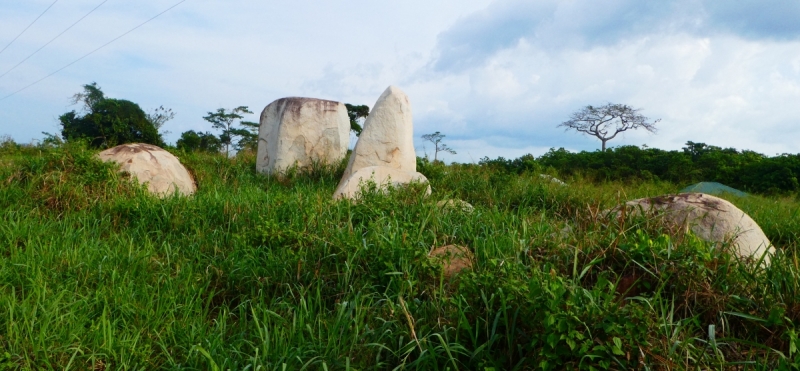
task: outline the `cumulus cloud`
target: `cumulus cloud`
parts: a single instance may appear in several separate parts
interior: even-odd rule
[[[799,8],[797,1],[774,2],[683,0],[656,2],[617,0],[607,2],[498,0],[482,10],[462,19],[439,35],[432,59],[418,74],[420,85],[439,85],[437,91],[456,92],[446,104],[428,104],[417,117],[425,131],[453,129],[458,140],[482,140],[487,148],[504,147],[509,149],[561,147],[590,150],[598,147],[597,140],[555,128],[572,112],[587,104],[624,103],[642,109],[645,116],[662,119],[659,136],[630,131],[610,144],[642,144],[676,150],[689,140],[768,152],[798,152],[796,141],[783,139],[782,133],[799,133],[791,107],[800,97],[800,75],[798,69],[800,55]],[[456,111],[463,120],[456,126],[441,119]]]
[[[701,36],[718,33],[728,33],[751,39],[767,39],[794,40],[800,37],[800,2],[787,0],[721,2],[710,0],[682,0],[660,1],[616,0],[600,2],[588,0],[557,1],[497,0],[485,9],[462,19],[439,35],[433,67],[439,71],[457,72],[471,66],[482,64],[498,51],[516,47],[521,40],[550,50],[568,48],[588,48],[611,45],[649,35],[685,33]]]

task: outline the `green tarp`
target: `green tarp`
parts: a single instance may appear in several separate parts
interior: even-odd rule
[[[686,193],[693,192],[704,193],[714,195],[719,195],[723,193],[729,193],[741,197],[746,197],[748,194],[734,188],[715,182],[701,182],[689,186],[681,190],[680,193]]]

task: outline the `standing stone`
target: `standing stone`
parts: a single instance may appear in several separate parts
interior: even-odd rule
[[[731,242],[737,255],[741,258],[748,258],[759,259],[766,253],[764,260],[765,265],[769,265],[771,256],[775,253],[775,249],[756,222],[741,210],[726,200],[703,193],[683,193],[675,195],[670,195],[632,200],[625,204],[629,213],[636,215],[640,210],[655,217],[663,217],[665,222],[671,227],[688,228],[697,236],[704,240],[717,243]],[[618,209],[615,214],[620,215]]]
[[[153,194],[162,198],[177,192],[187,196],[195,193],[196,187],[193,177],[174,155],[159,147],[153,145],[141,143],[131,143],[120,145],[100,152],[97,156],[103,162],[114,161],[120,165],[120,171],[127,172],[141,184],[147,184],[148,190]]]
[[[349,143],[350,123],[346,108],[342,103],[333,101],[310,98],[289,97],[279,99],[271,103],[261,112],[257,153],[256,170],[263,173],[282,173],[294,166],[303,169],[308,167],[314,162],[332,164],[341,160],[346,154]]]
[[[382,166],[406,172],[416,173],[416,156],[413,143],[413,127],[411,107],[407,95],[395,86],[389,86],[378,99],[366,120],[361,134],[352,153],[341,181],[340,186],[354,173],[360,169],[372,166]]]

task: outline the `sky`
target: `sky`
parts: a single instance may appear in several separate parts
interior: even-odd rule
[[[25,144],[45,137],[41,132],[59,133],[58,115],[81,108],[69,100],[85,84],[96,82],[108,97],[135,101],[147,112],[161,106],[174,110],[176,117],[164,125],[167,142],[174,143],[184,130],[214,131],[202,117],[215,109],[247,106],[255,113],[245,118],[256,122],[262,109],[276,99],[295,95],[372,106],[383,91],[393,84],[408,94],[412,105],[417,156],[432,155],[432,145],[419,137],[439,130],[457,154],[442,154],[445,161],[476,162],[485,157],[516,158],[528,153],[538,156],[553,148],[593,151],[600,148],[600,140],[557,126],[584,106],[617,103],[634,107],[657,124],[658,132],[628,131],[609,142],[608,146],[633,145],[678,150],[688,141],[755,151],[770,155],[800,151],[800,0],[659,0],[435,0],[268,1],[154,0],[27,0],[0,2],[0,68],[0,134]]]

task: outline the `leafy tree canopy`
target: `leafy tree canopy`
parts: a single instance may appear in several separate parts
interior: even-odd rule
[[[190,130],[182,133],[175,146],[179,149],[192,152],[197,151],[216,153],[221,151],[222,147],[222,141],[210,132],[195,132],[194,130]]]
[[[351,131],[355,132],[359,137],[363,129],[359,122],[360,119],[365,119],[369,114],[369,107],[366,105],[359,105],[345,104],[348,114],[350,121]]]
[[[107,98],[96,83],[83,85],[84,91],[75,94],[72,99],[74,104],[83,103],[85,113],[82,115],[73,110],[58,117],[62,127],[61,135],[67,141],[82,139],[87,140],[90,146],[96,148],[106,148],[115,146],[120,144],[136,142],[164,146],[163,138],[154,124],[137,104],[127,100]]]
[[[250,139],[249,135],[253,133],[253,126],[257,134],[257,124],[250,122],[239,122],[246,128],[234,128],[233,126],[236,121],[244,118],[241,114],[252,114],[253,112],[249,110],[247,106],[239,106],[229,111],[223,108],[219,108],[216,112],[210,112],[202,118],[210,123],[214,129],[218,129],[222,131],[219,137],[221,142],[224,146],[226,155],[230,155],[230,147],[234,142],[235,138],[245,139],[244,145]],[[237,150],[238,143],[233,146]]]
[[[635,109],[627,105],[609,103],[600,107],[588,106],[579,110],[571,115],[570,119],[557,126],[566,127],[566,130],[573,130],[596,137],[601,140],[602,146],[602,150],[605,151],[607,141],[615,138],[618,134],[628,130],[643,128],[652,133],[656,133],[656,125],[661,119],[652,122],[648,122],[648,118],[640,114],[641,109]]]

